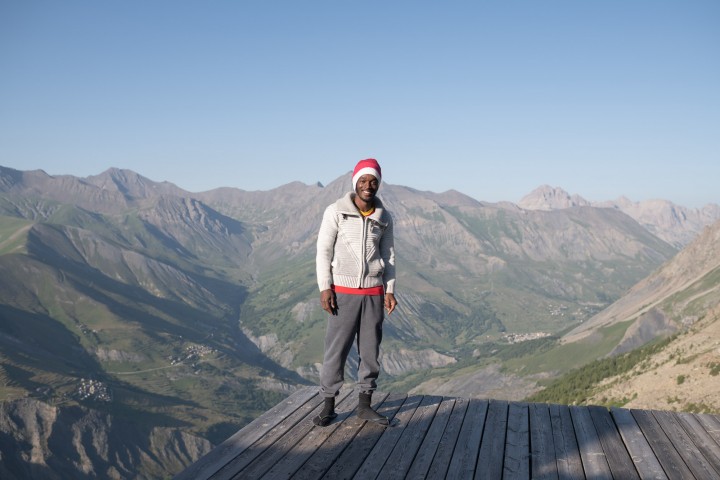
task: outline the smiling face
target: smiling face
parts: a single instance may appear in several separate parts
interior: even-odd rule
[[[355,192],[358,197],[364,202],[369,203],[373,201],[378,190],[379,186],[379,182],[375,176],[368,174],[361,176],[358,180],[356,186]]]

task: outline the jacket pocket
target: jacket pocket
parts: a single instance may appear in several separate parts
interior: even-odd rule
[[[332,273],[338,275],[346,276],[359,277],[360,273],[360,269],[356,261],[350,255],[346,253],[344,256],[340,255],[336,256],[331,263]]]
[[[372,260],[368,264],[368,276],[373,277],[377,277],[382,276],[385,266],[385,262],[381,258],[377,258]]]

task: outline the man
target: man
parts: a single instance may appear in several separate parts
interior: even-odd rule
[[[390,315],[398,304],[394,296],[395,274],[395,262],[392,218],[376,195],[381,181],[381,167],[374,158],[359,161],[353,172],[352,181],[353,190],[328,207],[324,213],[317,243],[316,268],[322,308],[329,314],[325,340],[324,360],[320,378],[321,393],[324,398],[323,410],[314,420],[315,425],[326,426],[337,416],[334,410],[335,399],[344,380],[344,370],[347,357],[356,338],[359,356],[358,378],[359,398],[357,413],[359,418],[385,425],[389,423],[387,418],[379,414],[371,408],[371,397],[376,388],[376,380],[379,374],[379,346],[382,338],[383,308]]]

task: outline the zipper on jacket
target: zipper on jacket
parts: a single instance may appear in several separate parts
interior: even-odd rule
[[[359,279],[358,288],[362,288],[365,272],[367,260],[366,255],[366,245],[367,241],[366,237],[367,233],[367,223],[369,219],[361,215],[360,217],[363,223],[362,233],[361,240],[362,243],[361,248],[361,256],[362,260],[361,269],[361,274]]]

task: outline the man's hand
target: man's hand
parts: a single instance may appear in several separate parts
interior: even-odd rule
[[[384,302],[385,308],[387,312],[389,316],[395,309],[397,305],[397,302],[395,298],[393,293],[386,293],[385,295]]]
[[[337,308],[336,295],[332,289],[329,289],[321,291],[320,298],[322,308],[328,313],[332,315],[337,315]]]

